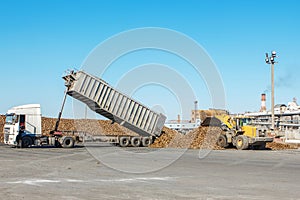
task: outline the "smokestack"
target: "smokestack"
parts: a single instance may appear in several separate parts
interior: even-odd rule
[[[197,115],[198,105],[198,101],[197,100],[195,101],[194,102],[195,109],[194,107],[195,110],[194,111],[194,122],[196,122]]]
[[[296,96],[295,98],[294,96],[293,101],[296,105],[297,106],[298,106]]]
[[[178,115],[177,118],[178,116],[177,121],[179,125],[181,121],[179,113]]]
[[[266,94],[264,93],[262,94],[261,95],[261,105],[260,112],[262,112],[266,111]]]
[[[198,101],[194,101],[194,107],[195,111],[198,110]]]

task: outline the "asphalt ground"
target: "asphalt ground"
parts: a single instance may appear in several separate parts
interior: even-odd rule
[[[120,153],[113,147],[108,146],[66,149],[58,148],[37,148],[19,149],[0,145],[0,191],[1,199],[108,199],[300,199],[300,150],[270,151],[257,151],[249,150],[241,151],[231,150],[199,152],[199,150],[190,150],[184,151],[177,149],[168,149],[130,148],[122,149]]]

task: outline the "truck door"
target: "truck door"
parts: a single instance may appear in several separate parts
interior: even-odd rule
[[[26,129],[25,124],[25,115],[20,115],[19,120],[19,131],[21,131],[21,132],[25,130]]]

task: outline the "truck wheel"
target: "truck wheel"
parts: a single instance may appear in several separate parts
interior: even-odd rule
[[[142,140],[142,146],[147,147],[151,144],[152,144],[152,140],[148,137],[144,137]]]
[[[217,145],[223,148],[225,148],[229,146],[229,145],[227,141],[227,139],[225,135],[221,135],[218,137],[217,144]]]
[[[70,148],[74,147],[74,141],[72,137],[66,137],[63,139],[62,146],[64,148]]]
[[[33,142],[31,138],[27,136],[26,136],[22,138],[21,143],[21,148],[27,148],[33,144]]]
[[[141,139],[138,137],[133,137],[131,140],[131,145],[135,147],[139,147],[141,144]]]
[[[56,139],[54,145],[57,149],[58,148],[62,147],[61,143],[57,140]]]
[[[237,135],[236,141],[236,145],[235,145],[238,150],[243,150],[248,148],[249,146],[248,138],[247,137],[243,135],[239,135],[238,137]]]
[[[125,147],[129,146],[130,142],[129,138],[127,137],[120,137],[119,142],[119,144],[121,147]]]

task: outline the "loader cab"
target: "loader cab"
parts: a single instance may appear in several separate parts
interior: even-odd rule
[[[4,143],[10,145],[18,145],[19,140],[20,140],[27,135],[30,139],[31,138],[33,142],[35,137],[41,135],[41,114],[40,105],[38,104],[28,104],[30,105],[25,105],[14,107],[10,109],[7,111],[5,123],[4,128]]]

